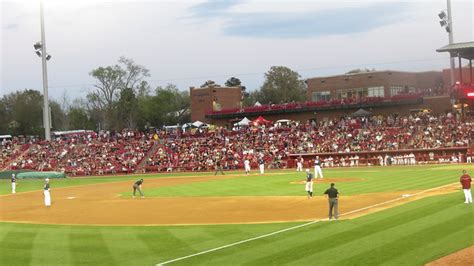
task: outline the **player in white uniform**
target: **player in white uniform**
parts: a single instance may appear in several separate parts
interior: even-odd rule
[[[245,173],[248,175],[249,174],[251,169],[250,166],[250,162],[248,158],[247,157],[244,161],[244,165]]]
[[[15,194],[16,192],[16,177],[15,173],[13,173],[11,179],[12,192],[10,193]]]
[[[44,192],[44,202],[47,207],[51,206],[51,200],[50,191],[49,178],[47,178],[45,179]]]
[[[259,159],[258,160],[260,173],[263,174],[264,174],[264,162],[263,158],[261,158]]]
[[[297,160],[297,167],[296,171],[298,172],[303,171],[303,165],[304,159],[300,156]]]
[[[308,194],[307,198],[312,198],[313,194],[313,180],[314,178],[312,174],[309,169],[306,169],[306,180],[305,189]]]
[[[323,176],[323,175],[321,167],[321,159],[320,161],[319,156],[316,156],[314,163],[314,169],[315,173],[314,178],[318,178],[318,175],[322,180]]]

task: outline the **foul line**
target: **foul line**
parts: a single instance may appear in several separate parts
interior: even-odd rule
[[[160,266],[187,259],[193,257],[199,256],[204,254],[209,253],[238,245],[256,240],[268,237],[310,225],[323,221],[327,221],[329,219],[327,218],[321,219],[295,226],[270,233],[255,237],[243,240],[222,246],[203,251],[185,256],[177,258],[156,264],[156,266]],[[351,211],[338,215],[343,216],[362,211],[372,208],[387,204],[404,199],[412,197],[428,192],[457,184],[456,182],[449,184],[425,190],[412,194],[408,196],[404,196],[383,202],[372,205]]]

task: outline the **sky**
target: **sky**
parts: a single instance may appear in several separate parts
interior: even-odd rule
[[[50,97],[57,99],[83,98],[92,89],[95,82],[89,74],[94,68],[116,64],[119,57],[124,56],[149,69],[151,76],[147,79],[153,88],[171,83],[177,85],[180,90],[189,90],[189,86],[199,86],[208,79],[223,85],[227,79],[233,76],[238,77],[249,90],[258,89],[263,83],[265,73],[273,66],[286,66],[296,71],[304,78],[342,74],[354,68],[374,68],[378,70],[393,70],[414,71],[439,70],[449,67],[448,55],[437,53],[436,49],[448,44],[448,33],[440,27],[438,13],[446,8],[446,0],[420,1],[392,1],[262,0],[195,1],[191,0],[162,1],[158,0],[136,1],[44,0],[45,27],[47,51],[52,57],[48,64],[48,80]],[[19,90],[28,89],[42,90],[41,59],[34,53],[33,44],[41,39],[39,1],[30,0],[18,1],[0,0],[0,96]],[[474,41],[474,1],[460,1],[452,0],[454,42]]]

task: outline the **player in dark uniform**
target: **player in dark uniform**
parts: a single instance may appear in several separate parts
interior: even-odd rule
[[[334,217],[337,221],[338,217],[338,202],[339,194],[338,190],[334,187],[336,185],[333,183],[331,183],[331,187],[324,192],[325,195],[327,195],[329,203],[329,219],[333,219],[331,218]],[[334,211],[334,215],[333,215],[333,211]]]
[[[308,198],[312,198],[313,194],[313,180],[314,178],[312,174],[309,169],[306,169],[306,180],[305,189],[308,194]]]
[[[142,191],[141,192],[141,187],[144,181],[145,180],[141,179],[137,181],[136,181],[133,186],[133,198],[135,198],[136,191],[138,190],[141,196],[141,198],[144,198],[144,195]]]
[[[221,162],[218,160],[216,161],[215,170],[215,174],[216,176],[219,171],[220,171],[223,176],[224,174]]]

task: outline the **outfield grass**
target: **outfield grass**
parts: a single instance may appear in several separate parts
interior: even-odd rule
[[[154,178],[171,178],[175,177],[180,178],[188,176],[206,176],[210,173],[202,172],[197,173],[189,172],[184,173],[169,173],[153,174],[133,175],[111,176],[85,177],[72,177],[57,179],[51,179],[50,183],[53,188],[69,187],[83,185],[87,185],[110,182],[133,181],[137,180],[141,178],[145,179]],[[24,192],[37,190],[41,190],[44,183],[44,179],[17,179],[17,192]],[[11,183],[10,179],[2,179],[0,182],[0,195],[5,194],[11,194]],[[241,173],[239,172],[229,172],[232,173]]]
[[[464,205],[461,191],[452,194],[427,198],[352,220],[342,220],[335,222],[321,222],[259,240],[176,262],[177,265],[378,265],[420,265],[474,244],[474,205]],[[281,223],[250,225],[175,226],[147,226],[123,227],[47,225],[0,223],[0,265],[151,265],[294,226],[302,223]],[[458,181],[462,169],[472,170],[469,165],[445,165],[440,166],[392,167],[363,167],[355,169],[325,169],[325,178],[363,178],[364,182],[336,182],[343,195],[349,195],[373,192],[427,189]],[[145,186],[146,196],[177,196],[302,195],[302,185],[293,185],[288,182],[303,180],[304,174],[291,171],[280,171],[263,175],[246,176],[152,189]],[[71,178],[51,181],[54,188],[100,183],[137,180],[140,176],[122,176],[79,179]],[[20,180],[19,191],[41,190],[43,180]],[[203,175],[210,173],[175,174],[144,175],[143,178],[179,177]],[[10,193],[10,182],[4,179],[1,183],[0,194]],[[321,194],[328,184],[317,184],[315,194]]]
[[[419,265],[474,244],[474,206],[463,204],[461,193],[432,197],[352,220],[344,220],[329,222],[322,222],[262,239],[177,262],[176,265],[326,265]],[[289,224],[186,226],[142,227],[58,226],[0,223],[0,265],[36,265],[40,264],[57,265],[153,265],[157,263],[209,249],[295,225]]]
[[[343,195],[352,195],[376,192],[413,190],[426,189],[440,186],[458,181],[461,174],[460,169],[464,166],[413,166],[409,167],[368,167],[340,169],[336,168],[324,170],[325,178],[334,178],[337,186]],[[282,171],[275,174],[268,173],[263,176],[258,174],[254,174],[246,177],[227,179],[218,179],[207,182],[200,183],[184,184],[173,186],[146,189],[146,196],[174,197],[177,196],[296,196],[301,195],[305,188],[300,184],[290,184],[290,182],[301,181],[305,179],[305,172],[298,173],[294,171]],[[330,185],[326,183],[319,183],[314,186],[315,195],[321,195]],[[337,182],[337,178],[359,178],[364,181],[346,182]],[[122,195],[130,196],[130,192],[126,192]]]

